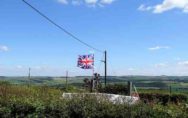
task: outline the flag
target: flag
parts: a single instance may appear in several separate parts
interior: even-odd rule
[[[83,69],[93,69],[94,67],[94,55],[92,54],[88,55],[79,55],[78,60],[78,65],[77,66]]]

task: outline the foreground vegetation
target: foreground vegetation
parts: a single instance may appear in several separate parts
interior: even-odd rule
[[[0,117],[3,118],[12,117],[19,118],[26,117],[31,118],[35,117],[44,118],[44,117],[51,118],[62,118],[121,118],[179,118],[187,118],[188,114],[187,95],[185,94],[171,95],[164,93],[160,94],[160,93],[155,94],[147,93],[141,93],[141,100],[138,104],[130,105],[126,103],[122,104],[114,104],[106,100],[98,100],[94,97],[89,96],[80,98],[76,96],[72,99],[63,99],[61,96],[65,90],[56,89],[46,86],[32,86],[16,85],[12,85],[8,83],[3,81],[4,82],[0,82]],[[121,85],[118,89],[117,84],[115,87],[111,85],[111,86],[103,89],[104,92],[106,92],[110,89],[117,93],[124,94],[121,89]],[[83,90],[75,89],[74,87],[70,87],[70,88],[65,91],[79,92],[86,92]]]

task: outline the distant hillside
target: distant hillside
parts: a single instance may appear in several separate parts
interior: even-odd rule
[[[188,76],[108,76],[107,81],[108,84],[127,84],[127,81],[132,81],[134,85],[138,86],[136,87],[147,88],[159,88],[164,89],[162,88],[168,89],[170,85],[171,86],[186,89],[188,89]],[[42,85],[46,85],[51,86],[64,87],[66,83],[66,78],[64,77],[53,77],[37,76],[31,77],[30,81],[28,78],[29,77],[10,77],[0,76],[0,80],[3,81],[7,81],[11,83],[12,84],[23,84]],[[93,78],[89,76],[78,76],[76,77],[72,77],[68,78],[68,84],[70,85],[82,87],[84,78]],[[101,82],[104,83],[104,77],[101,77]]]

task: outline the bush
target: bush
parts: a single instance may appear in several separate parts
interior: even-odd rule
[[[71,99],[65,99],[61,98],[62,94],[60,90],[44,86],[42,87],[33,87],[6,85],[6,99],[0,94],[0,118],[7,118],[11,117],[20,118],[30,118],[34,117],[39,118],[80,118],[124,118],[128,117],[133,118],[145,118],[149,117],[150,118],[177,118],[175,117],[187,118],[188,108],[186,104],[185,105],[179,104],[181,105],[171,105],[167,104],[165,106],[158,104],[150,105],[141,103],[134,105],[128,105],[127,103],[121,104],[114,104],[106,100],[100,100],[93,96],[89,96],[83,97],[75,96]],[[157,98],[159,103],[161,101],[167,102],[172,101],[184,102],[187,98],[183,95],[162,95],[158,94],[154,95],[145,94],[141,94],[142,99],[147,99],[153,101],[155,101]],[[111,87],[109,86],[103,90],[106,92],[115,93],[123,93],[124,89],[125,89],[123,85],[120,87],[115,86]]]
[[[120,84],[116,84],[112,85],[107,85],[107,86],[103,88],[99,88],[99,90],[97,90],[101,93],[105,93],[116,94],[124,94],[124,95],[128,93],[128,90],[126,85]]]
[[[0,116],[1,118],[12,117],[24,118],[31,117],[41,117],[52,118],[50,117],[59,118],[90,118],[127,118],[125,117],[136,118],[174,118],[178,117],[185,118],[188,116],[186,111],[182,110],[185,109],[180,107],[174,106],[176,107],[168,106],[165,107],[160,105],[152,106],[140,103],[140,104],[130,106],[126,104],[114,104],[107,102],[103,102],[99,103],[95,98],[90,98],[86,97],[88,98],[78,99],[74,98],[71,100],[63,100],[61,103],[56,101],[50,104],[42,104],[42,106],[39,105],[37,106],[33,104],[20,103],[13,101],[0,107]]]
[[[169,103],[177,104],[185,102],[188,100],[187,96],[183,94],[171,94],[173,95],[165,94],[158,94],[154,93],[156,94],[148,93],[140,93],[142,94],[138,94],[140,95],[140,99],[145,102],[150,103],[162,103],[162,105],[167,105]]]

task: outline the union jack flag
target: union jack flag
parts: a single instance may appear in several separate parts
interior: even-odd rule
[[[78,65],[77,66],[83,69],[93,69],[94,67],[94,55],[92,54],[88,55],[79,55],[78,60]]]

